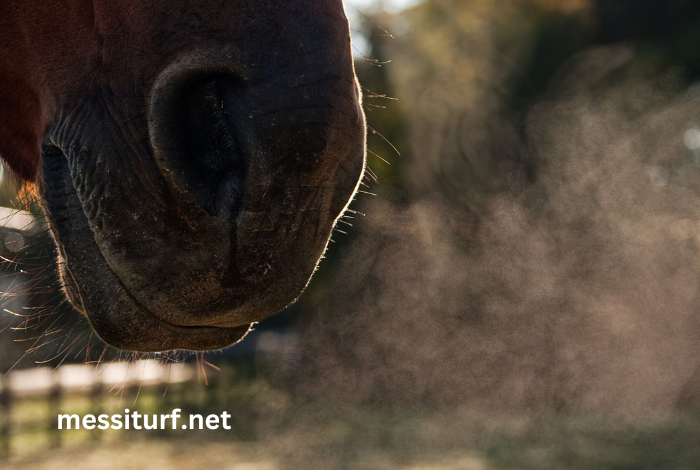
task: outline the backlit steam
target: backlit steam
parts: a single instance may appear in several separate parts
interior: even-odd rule
[[[488,409],[541,409],[611,413],[635,416],[669,412],[690,404],[699,396],[700,338],[700,130],[700,87],[686,86],[677,70],[653,77],[628,76],[610,84],[610,73],[634,59],[632,49],[608,46],[580,54],[566,68],[541,101],[527,112],[523,137],[508,131],[510,124],[490,109],[479,108],[457,129],[430,136],[419,134],[415,139],[439,147],[445,135],[474,146],[482,163],[488,156],[484,140],[505,138],[490,148],[500,152],[506,143],[512,155],[494,154],[490,160],[510,163],[490,168],[488,176],[500,186],[465,186],[459,197],[449,199],[439,189],[406,209],[377,198],[364,206],[368,215],[342,261],[335,284],[318,306],[318,314],[305,333],[309,346],[306,364],[314,380],[303,386],[311,391],[360,402],[449,403]],[[448,153],[416,154],[415,179],[430,180],[426,168],[452,165],[468,172],[476,167],[445,159]],[[535,181],[529,183],[517,163],[525,158],[538,163]],[[462,151],[470,158],[470,146]]]

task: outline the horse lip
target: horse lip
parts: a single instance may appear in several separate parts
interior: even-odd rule
[[[238,342],[244,338],[250,330],[250,324],[233,327],[191,326],[184,326],[174,325],[159,318],[148,309],[139,303],[123,286],[119,280],[119,287],[135,308],[124,317],[111,315],[99,315],[93,310],[85,310],[86,315],[96,333],[105,341],[111,345],[123,350],[129,350],[141,352],[159,352],[169,350],[209,350],[225,348]],[[105,263],[110,271],[109,265]]]
[[[119,296],[107,311],[97,308],[86,308],[82,296],[79,301],[84,313],[98,336],[109,344],[120,349],[141,352],[158,352],[170,350],[205,350],[220,349],[234,344],[243,339],[249,331],[251,325],[247,324],[235,327],[187,326],[174,325],[159,318],[147,308],[138,302],[122,284],[120,279],[114,274],[106,260],[102,260],[104,268],[114,279]],[[75,285],[75,291],[80,295],[80,288]]]

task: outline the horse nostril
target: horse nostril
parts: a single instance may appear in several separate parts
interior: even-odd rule
[[[219,76],[211,78],[197,85],[185,98],[184,121],[188,156],[191,160],[195,169],[205,177],[210,173],[214,174],[240,163],[241,149],[233,128],[232,115],[240,110],[229,110],[230,102],[225,95],[235,93],[235,85],[226,77]]]
[[[221,204],[218,197],[222,182],[241,178],[244,170],[243,149],[238,138],[235,117],[242,110],[230,108],[239,100],[235,99],[240,86],[234,77],[223,75],[209,77],[194,85],[191,90],[185,92],[182,102],[182,120],[185,158],[190,173],[186,176],[193,191],[207,212],[215,214]]]
[[[240,201],[242,183],[246,167],[246,151],[238,136],[242,133],[240,116],[244,113],[242,81],[231,75],[219,74],[184,80],[175,87],[170,87],[168,92],[153,98],[161,102],[152,103],[151,127],[153,132],[152,141],[157,162],[165,175],[181,194],[185,194],[202,208],[211,214],[215,214],[225,207],[233,211]]]

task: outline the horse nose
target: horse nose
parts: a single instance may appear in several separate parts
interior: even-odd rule
[[[245,118],[245,85],[242,79],[228,71],[214,71],[194,67],[185,69],[180,73],[168,71],[156,83],[150,104],[149,129],[154,158],[162,173],[176,195],[212,215],[236,211],[241,202],[243,186],[253,133],[246,128],[250,125]]]

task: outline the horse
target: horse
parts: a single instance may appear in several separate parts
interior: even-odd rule
[[[65,296],[107,344],[128,351],[205,350],[223,348],[242,340],[252,324],[274,314],[296,300],[316,270],[335,225],[355,195],[364,172],[366,129],[361,92],[355,75],[348,22],[340,0],[5,0],[0,3],[0,157],[15,176],[36,187],[56,246],[58,273]]]

